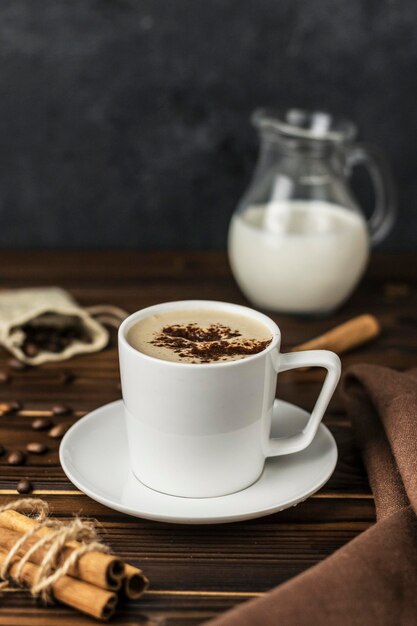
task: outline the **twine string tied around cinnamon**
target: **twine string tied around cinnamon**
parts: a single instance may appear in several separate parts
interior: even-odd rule
[[[42,500],[31,498],[27,498],[11,502],[0,508],[0,512],[10,509],[18,511],[29,511],[40,523],[22,535],[11,548],[4,561],[0,570],[0,590],[10,585],[8,573],[11,566],[15,559],[19,560],[13,580],[18,583],[24,570],[24,566],[38,549],[48,546],[30,590],[31,594],[35,597],[40,597],[45,602],[53,601],[52,587],[61,577],[66,575],[71,568],[76,567],[81,556],[91,551],[108,552],[108,547],[97,540],[96,530],[89,524],[83,521],[78,517],[68,524],[48,519],[48,505]],[[36,534],[41,528],[50,528],[53,532],[45,536],[41,536],[21,557],[17,555],[26,542]],[[62,563],[61,554],[65,544],[70,541],[82,542],[80,546],[72,551]]]

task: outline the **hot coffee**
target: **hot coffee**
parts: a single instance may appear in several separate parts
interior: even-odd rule
[[[271,331],[258,320],[234,313],[205,309],[190,309],[157,313],[140,320],[127,331],[127,339],[130,345],[142,353],[162,360],[197,364],[239,360],[263,351],[272,341]]]
[[[337,356],[327,351],[309,351],[285,354],[280,353],[280,332],[273,320],[249,308],[224,302],[190,300],[158,304],[134,313],[123,321],[119,329],[119,348],[122,389],[131,467],[135,476],[148,487],[163,493],[181,497],[206,498],[222,496],[248,487],[261,476],[267,457],[295,453],[311,444],[339,377],[340,363]],[[314,409],[304,429],[289,436],[269,437],[275,397],[278,372],[306,366],[325,367],[329,372]]]

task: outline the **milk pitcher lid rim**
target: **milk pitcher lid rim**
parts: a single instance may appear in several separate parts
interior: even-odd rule
[[[282,136],[304,139],[314,141],[344,142],[353,140],[355,138],[357,131],[355,124],[344,118],[335,116],[330,113],[323,111],[310,111],[296,108],[286,109],[258,108],[252,113],[251,120],[255,127],[261,130],[275,132]]]

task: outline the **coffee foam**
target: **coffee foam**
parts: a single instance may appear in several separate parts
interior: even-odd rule
[[[272,340],[272,335],[269,329],[259,321],[249,317],[229,312],[204,309],[190,309],[157,313],[140,320],[128,330],[127,339],[132,347],[149,356],[168,361],[188,363],[207,363],[239,360],[263,351]]]

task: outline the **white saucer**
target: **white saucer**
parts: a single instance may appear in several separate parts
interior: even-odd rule
[[[317,435],[309,447],[299,453],[268,459],[263,474],[257,482],[244,490],[230,495],[213,498],[185,498],[166,495],[148,488],[136,479],[130,469],[122,401],[119,400],[95,410],[74,424],[64,437],[60,447],[60,459],[64,472],[76,487],[95,500],[109,507],[134,516],[165,522],[189,524],[222,523],[243,520],[267,515],[295,505],[304,500],[322,487],[332,474],[337,460],[337,448],[333,437],[325,425],[320,425]],[[272,436],[287,436],[302,430],[308,419],[308,413],[294,405],[277,400],[274,405]]]

